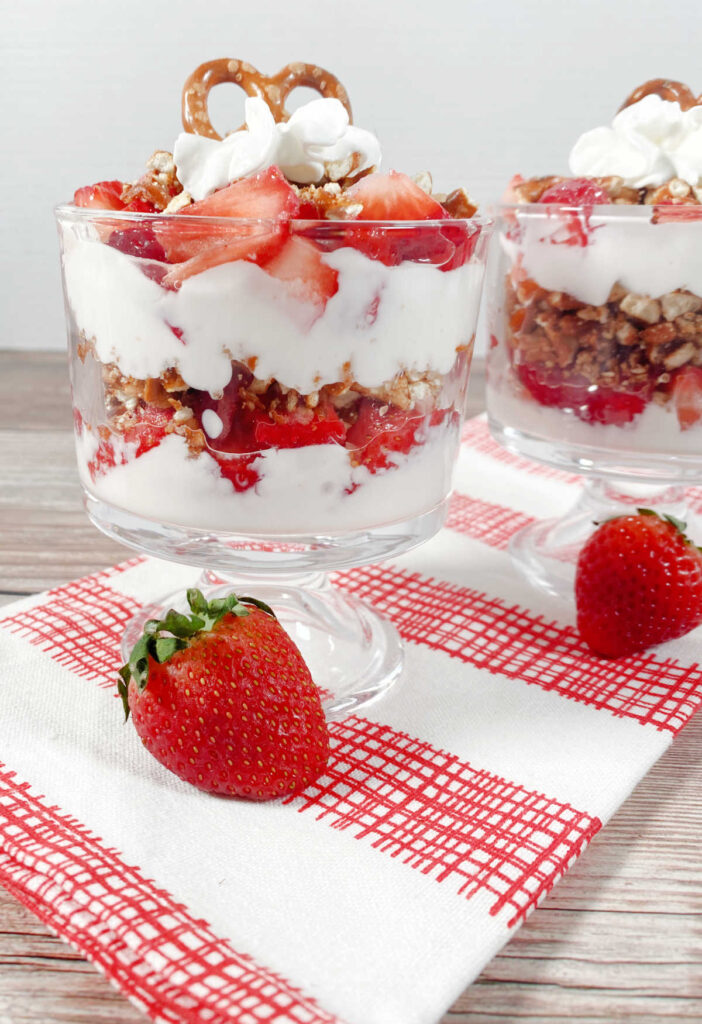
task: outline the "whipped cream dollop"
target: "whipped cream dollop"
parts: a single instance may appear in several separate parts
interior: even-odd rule
[[[570,169],[573,175],[579,177],[620,176],[630,187],[658,186],[676,176],[694,187],[702,181],[702,105],[683,111],[678,103],[666,101],[652,94],[618,112],[610,127],[599,127],[585,133],[577,141],[570,154]]]
[[[178,179],[193,199],[198,200],[238,179],[250,176],[276,164],[290,181],[300,184],[315,184],[324,178],[334,181],[380,164],[381,157],[379,141],[373,133],[350,124],[348,112],[337,98],[323,98],[314,100],[298,108],[286,123],[276,123],[266,103],[258,97],[247,98],[245,105],[246,127],[219,140],[182,132],[175,141],[174,156]]]

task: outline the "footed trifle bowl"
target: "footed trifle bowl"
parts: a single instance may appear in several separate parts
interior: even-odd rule
[[[380,561],[427,541],[442,525],[458,448],[490,223],[478,217],[395,222],[181,215],[65,205],[57,209],[67,314],[77,457],[88,515],[100,530],[138,551],[201,568],[208,598],[235,588],[271,604],[299,647],[325,697],[326,715],[335,718],[382,694],[401,672],[402,652],[397,632],[367,605],[328,584],[328,571]],[[184,595],[168,594],[129,623],[123,645],[125,660],[146,620],[183,607]],[[282,189],[282,176],[275,168],[243,183],[250,192]]]
[[[689,520],[685,488],[702,482],[702,206],[570,205],[537,203],[504,205],[497,212],[496,242],[487,289],[489,332],[487,403],[491,434],[510,450],[548,465],[586,476],[584,487],[571,513],[560,519],[546,518],[516,533],[509,549],[514,561],[533,583],[555,594],[571,597],[577,554],[598,520],[643,506]]]
[[[643,507],[689,521],[694,511],[686,506],[686,486],[702,483],[702,99],[681,82],[655,78],[634,89],[610,124],[582,133],[569,154],[570,176],[514,177],[497,212],[498,226],[489,284],[489,346],[487,401],[490,429],[497,440],[516,453],[586,477],[586,484],[574,508],[564,518],[539,521],[513,536],[510,549],[514,562],[533,583],[559,596],[572,597],[577,554],[598,521]],[[693,522],[693,535],[699,536],[699,525]]]

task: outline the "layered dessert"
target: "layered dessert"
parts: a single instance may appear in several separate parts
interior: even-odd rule
[[[203,65],[187,80],[183,100],[184,130],[171,152],[156,151],[137,182],[106,181],[77,190],[73,204],[59,210],[65,292],[73,354],[73,386],[79,469],[91,497],[149,520],[233,533],[312,534],[362,529],[418,516],[442,503],[449,490],[473,341],[485,253],[485,230],[466,191],[433,194],[431,176],[379,172],[380,148],[375,135],[352,124],[346,91],[326,70],[293,64],[269,80],[243,62],[224,60]],[[234,81],[246,90],[245,125],[222,139],[207,118],[207,91],[220,81]],[[284,96],[298,84],[318,89],[322,96],[287,115]]]
[[[654,79],[633,92],[609,126],[585,132],[569,154],[571,175],[513,179],[505,196],[493,293],[488,398],[492,420],[534,438],[596,450],[687,459],[702,453],[702,102],[680,83]]]

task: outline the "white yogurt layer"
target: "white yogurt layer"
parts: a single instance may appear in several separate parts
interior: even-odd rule
[[[363,529],[408,519],[433,509],[448,494],[458,437],[457,428],[440,425],[429,430],[426,442],[404,455],[391,455],[394,467],[372,474],[364,467],[351,467],[347,450],[335,444],[317,445],[294,449],[264,451],[256,464],[261,480],[246,492],[236,492],[231,482],[221,476],[217,462],[206,452],[192,458],[182,437],[170,434],[156,447],[92,480],[78,446],[79,471],[86,489],[97,498],[142,517],[169,524],[240,533],[267,534],[314,534]],[[347,492],[354,484],[358,485],[352,494]]]
[[[673,456],[699,456],[702,452],[702,422],[684,431],[680,427],[674,408],[670,406],[664,407],[652,402],[630,423],[622,426],[587,423],[571,412],[541,405],[535,400],[514,395],[510,381],[507,377],[500,386],[488,385],[487,402],[491,416],[508,426],[533,436],[542,437],[552,443],[580,445],[621,453],[646,454],[665,454]]]
[[[636,208],[636,217],[623,214],[598,215],[594,212],[590,219],[591,231],[587,246],[559,244],[553,240],[564,235],[564,219],[557,212],[538,214],[514,211],[523,235],[518,243],[502,237],[503,247],[513,262],[521,255],[523,267],[529,277],[547,290],[566,292],[586,304],[603,305],[617,281],[629,291],[654,297],[679,289],[684,289],[702,297],[702,222],[651,223],[652,208]]]
[[[433,266],[409,263],[389,268],[348,247],[324,255],[324,261],[339,272],[338,291],[327,303],[321,316],[317,305],[294,297],[285,282],[273,278],[258,266],[241,260],[223,264],[185,280],[178,292],[168,291],[142,273],[140,266],[146,263],[101,243],[66,237],[64,259],[66,295],[79,331],[94,341],[97,357],[103,363],[115,362],[123,373],[141,379],[158,376],[169,367],[177,367],[188,386],[213,393],[221,392],[231,378],[231,360],[256,359],[256,377],[272,378],[304,394],[351,376],[364,387],[377,387],[404,369],[447,373],[454,364],[457,348],[468,344],[473,334],[483,267],[470,263],[445,273]],[[183,333],[180,339],[171,328]]]

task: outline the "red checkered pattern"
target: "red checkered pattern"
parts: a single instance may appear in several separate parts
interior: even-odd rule
[[[48,592],[42,603],[0,620],[2,627],[21,636],[32,644],[39,647],[57,662],[81,677],[93,677],[100,685],[114,687],[117,672],[121,664],[120,642],[126,624],[139,608],[138,602],[113,590],[102,582],[116,573],[110,570],[72,582]],[[120,565],[114,569],[121,572],[135,562]]]
[[[702,488],[696,487],[698,488],[689,488],[687,491],[687,498],[689,510],[697,515],[702,514]]]
[[[405,639],[441,651],[472,666],[538,686],[611,713],[677,733],[702,703],[702,670],[698,664],[683,665],[673,659],[661,659],[650,653],[610,662],[590,654],[574,628],[547,621],[519,607],[457,584],[423,578],[418,574],[387,567],[370,567],[335,574],[335,582],[374,604],[379,612],[391,619]]]
[[[0,882],[36,914],[67,939],[118,983],[121,989],[155,1020],[184,1024],[342,1024],[284,980],[218,938],[204,922],[192,918],[184,908],[142,876],[139,870],[123,862],[117,852],[105,847],[74,820],[47,806],[10,772],[0,770]]]
[[[480,890],[494,897],[490,912],[495,914],[507,907],[511,909],[510,927],[523,918],[552,887],[602,825],[598,819],[483,770],[475,769],[455,756],[385,726],[353,717],[332,725],[333,753],[325,775],[293,801],[300,812],[309,811],[338,829],[351,831],[356,839],[369,841],[372,846],[443,883],[449,884],[468,899]]]
[[[513,467],[531,475],[537,475],[545,479],[557,480],[566,483],[582,483],[582,477],[515,455],[505,449],[495,441],[492,437],[486,420],[481,417],[465,421],[462,432],[462,442],[478,453],[486,455],[503,464]]]
[[[445,524],[445,527],[501,550],[506,549],[511,536],[520,529],[530,525],[535,521],[532,517],[509,508],[456,493],[452,496]]]

